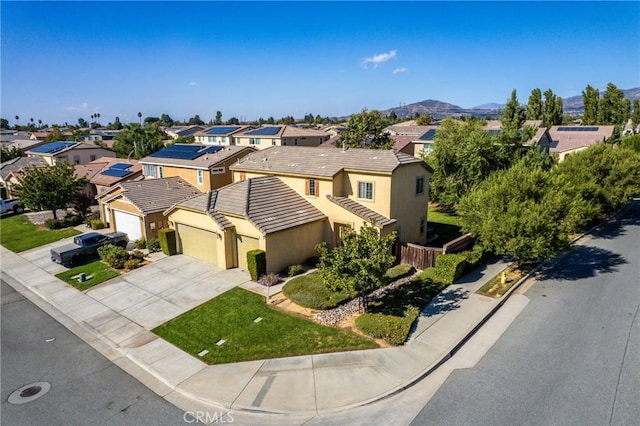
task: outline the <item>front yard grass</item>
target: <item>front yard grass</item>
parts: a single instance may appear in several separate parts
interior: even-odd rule
[[[235,288],[159,326],[152,331],[164,339],[209,364],[216,364],[322,353],[367,349],[379,347],[374,341],[344,330],[319,325],[296,316],[289,315],[271,308],[264,303],[264,297],[239,288]],[[197,355],[205,349],[209,352],[202,356]],[[215,344],[224,339],[223,345]]]
[[[100,260],[97,260],[90,263],[75,267],[67,271],[57,274],[56,277],[68,283],[77,289],[82,291],[106,281],[119,275],[118,272]],[[88,276],[91,274],[92,278],[84,282],[79,282],[77,278],[72,278],[83,272]]]
[[[478,294],[491,297],[498,298],[505,294],[512,286],[533,269],[537,265],[532,263],[526,264],[520,264],[514,263],[508,267],[502,272],[495,276],[479,289],[475,292]],[[503,284],[502,279],[503,272],[506,273],[506,280]]]
[[[51,230],[42,225],[36,225],[30,222],[26,215],[16,215],[0,219],[0,242],[3,246],[12,251],[18,253],[82,233],[73,228],[56,230]]]
[[[430,205],[428,211],[428,227],[433,228],[438,237],[437,239],[429,243],[429,246],[436,247],[441,247],[445,244],[463,235],[460,222],[459,217],[451,213],[437,207]]]
[[[297,277],[286,283],[282,290],[284,295],[296,304],[307,308],[323,310],[331,309],[355,297],[356,293],[332,291],[326,286],[320,276],[316,271],[311,273]]]

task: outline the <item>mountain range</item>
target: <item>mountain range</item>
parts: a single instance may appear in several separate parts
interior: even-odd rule
[[[420,114],[429,113],[433,118],[438,119],[446,117],[468,115],[477,117],[492,118],[496,118],[500,109],[504,107],[504,104],[494,103],[488,103],[470,108],[462,108],[460,106],[441,101],[428,99],[423,101],[392,108],[381,111],[382,115],[387,115],[393,112],[399,117],[413,117],[416,113]],[[582,95],[578,95],[563,99],[563,109],[565,114],[580,115],[584,112],[584,108]],[[625,98],[631,99],[640,98],[640,87],[623,90]]]

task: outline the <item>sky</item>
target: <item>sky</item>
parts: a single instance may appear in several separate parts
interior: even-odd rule
[[[51,124],[73,123],[99,112],[103,125],[119,117],[122,122],[137,121],[138,111],[145,117],[166,113],[178,121],[197,115],[209,122],[220,109],[225,120],[233,116],[250,120],[291,115],[298,119],[309,113],[341,117],[365,108],[382,110],[431,98],[468,108],[491,102],[504,103],[514,88],[524,104],[533,88],[551,89],[562,98],[581,94],[587,84],[603,90],[609,81],[624,89],[640,86],[640,2],[365,2],[72,2],[0,2],[1,49],[0,114],[14,125],[17,114],[22,125],[32,118]]]

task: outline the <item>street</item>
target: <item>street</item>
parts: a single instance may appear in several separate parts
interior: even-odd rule
[[[539,279],[525,294],[531,301],[504,334],[474,368],[455,370],[414,420],[413,425],[640,425],[640,327],[638,317],[640,302],[640,203],[636,202],[617,223],[610,224],[593,233],[593,237],[576,247],[553,267],[543,271]]]

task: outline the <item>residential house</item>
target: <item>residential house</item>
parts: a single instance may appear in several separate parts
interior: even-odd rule
[[[165,212],[172,228],[176,228],[182,252],[202,258],[223,267],[246,267],[246,251],[260,247],[267,252],[267,270],[276,272],[316,254],[315,245],[325,241],[329,247],[340,245],[345,232],[352,229],[357,231],[366,223],[372,224],[384,235],[396,231],[400,241],[419,243],[426,243],[426,232],[429,180],[432,170],[426,163],[412,156],[400,152],[363,149],[319,149],[311,147],[275,146],[249,155],[230,167],[234,174],[234,183],[219,190],[177,204]],[[215,254],[205,254],[211,251],[212,240],[216,241]],[[191,228],[208,232],[202,233]]]
[[[260,150],[274,146],[296,146],[317,147],[326,141],[330,139],[330,135],[318,130],[301,128],[293,126],[265,126],[245,130],[234,135],[235,145],[240,146],[252,146]]]
[[[53,165],[59,161],[64,161],[74,165],[81,164],[86,164],[101,157],[116,157],[115,152],[99,146],[92,144],[77,142],[58,141],[42,145],[35,148],[32,148],[25,152],[25,155],[32,157],[38,156],[43,158],[49,165]]]
[[[181,138],[186,139],[193,137],[197,133],[203,130],[205,126],[195,125],[191,125],[187,126],[174,126],[163,129],[167,136],[173,139]]]
[[[15,148],[19,149],[23,152],[33,149],[42,145],[47,144],[46,141],[27,139],[15,139],[9,143],[3,145],[4,147],[9,148]]]
[[[146,179],[180,176],[189,183],[203,192],[219,188],[232,182],[232,173],[229,167],[240,159],[255,151],[254,147],[223,146],[192,144],[174,144],[141,159],[140,163],[143,167],[143,172]]]
[[[196,143],[213,145],[223,145],[227,146],[236,144],[232,135],[243,131],[248,128],[248,126],[234,125],[217,125],[209,127],[194,134],[195,140]]]
[[[5,189],[6,193],[2,198],[9,198],[15,196],[12,192],[12,186],[21,182],[23,174],[23,170],[26,168],[35,167],[46,167],[48,164],[42,157],[18,157],[0,164],[0,187]]]
[[[28,132],[20,131],[8,130],[0,131],[0,142],[4,146],[11,143],[16,140],[23,139],[29,139],[30,136]]]
[[[137,160],[132,160],[108,157],[102,157],[84,165],[79,165],[75,166],[77,176],[83,176],[89,180],[87,193],[94,197],[119,183],[134,180],[143,180],[142,167]]]
[[[122,182],[100,193],[96,198],[100,206],[101,221],[109,224],[110,231],[126,232],[131,241],[139,239],[143,236],[146,240],[157,236],[158,230],[168,226],[167,218],[162,214],[166,209],[179,202],[201,192],[180,177],[169,177],[162,179],[153,179]]]
[[[613,136],[615,126],[552,126],[549,130],[549,134],[551,139],[550,148],[550,152],[558,157],[558,161],[563,161],[566,156],[572,153],[583,150],[595,144],[602,143]]]

